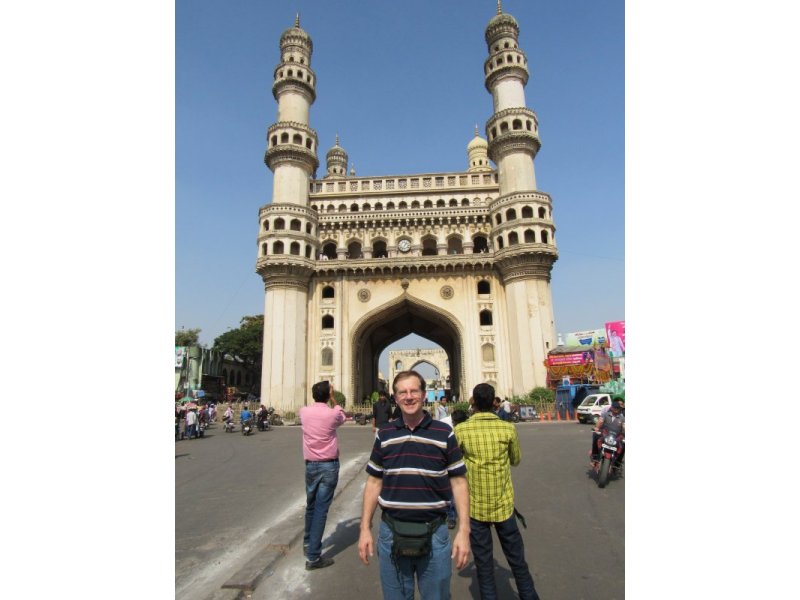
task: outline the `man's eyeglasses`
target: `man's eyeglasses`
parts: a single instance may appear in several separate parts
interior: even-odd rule
[[[422,390],[411,390],[409,391],[405,391],[397,393],[396,396],[401,399],[408,397],[418,397],[422,395]]]

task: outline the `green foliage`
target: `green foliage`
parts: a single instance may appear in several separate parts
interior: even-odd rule
[[[256,362],[260,363],[263,346],[263,339],[264,319],[263,315],[242,317],[239,329],[229,330],[217,337],[214,341],[213,349],[221,352],[230,354],[239,358],[250,364]]]
[[[450,414],[452,415],[452,412],[459,409],[465,411],[463,412],[469,413],[469,402],[457,402],[455,403],[448,403],[447,406]]]
[[[555,394],[553,390],[545,387],[534,387],[528,394],[529,403],[538,403],[555,402]]]
[[[334,396],[338,404],[339,405],[344,409],[346,402],[346,398],[344,394],[339,391],[335,389],[334,390]]]
[[[239,329],[229,330],[216,338],[212,349],[227,354],[234,356],[242,360],[246,369],[254,375],[253,382],[260,381],[260,373],[263,348],[263,341],[264,319],[263,315],[254,315],[241,318]]]
[[[379,397],[379,392],[375,391],[373,391],[370,396],[370,400],[372,404],[374,404],[378,401]]]
[[[195,329],[191,329],[185,330],[183,329],[175,331],[175,346],[198,346],[198,339],[201,329],[197,328]]]

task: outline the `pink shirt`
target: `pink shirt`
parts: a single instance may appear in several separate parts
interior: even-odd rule
[[[341,406],[337,405],[332,408],[328,407],[326,403],[318,402],[313,403],[300,409],[299,413],[303,434],[303,454],[305,460],[317,461],[338,458],[339,454],[336,430],[345,420],[345,414]]]

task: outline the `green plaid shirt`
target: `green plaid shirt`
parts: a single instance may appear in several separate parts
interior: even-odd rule
[[[483,522],[499,522],[507,520],[513,515],[514,495],[510,466],[519,464],[521,457],[519,442],[515,427],[510,423],[501,420],[493,412],[476,412],[466,421],[457,425],[455,429],[456,438],[462,449],[464,461],[467,467],[470,504],[470,517]]]

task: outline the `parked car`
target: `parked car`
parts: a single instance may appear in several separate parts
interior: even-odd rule
[[[605,407],[610,406],[612,395],[608,393],[596,393],[589,395],[581,402],[576,411],[578,419],[580,423],[595,423],[599,418],[601,412]]]

